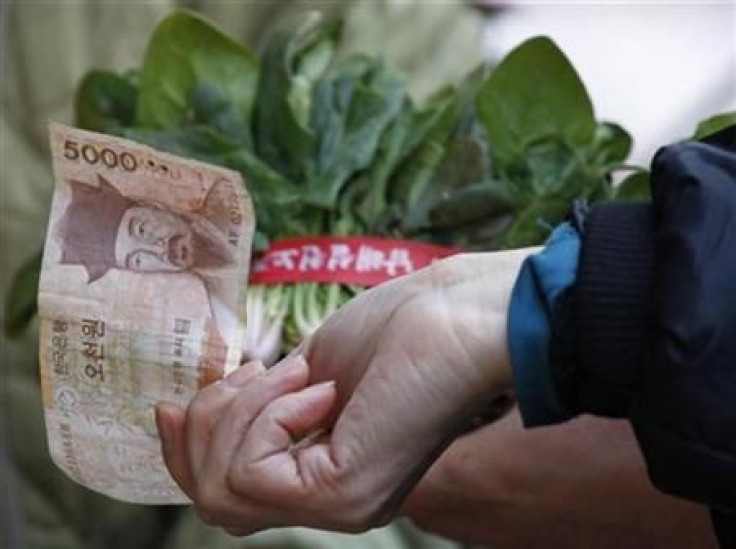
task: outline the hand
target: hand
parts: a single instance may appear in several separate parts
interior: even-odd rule
[[[407,499],[402,510],[421,527],[438,534],[463,541],[487,544],[495,548],[615,548],[642,547],[695,548],[716,546],[707,510],[703,507],[665,495],[654,489],[646,475],[645,466],[631,429],[626,421],[583,417],[558,426],[524,430],[518,409],[500,420],[459,439],[449,447]]]
[[[506,341],[506,320],[509,295],[522,261],[532,250],[458,256],[366,292],[331,317],[301,349],[306,361],[296,355],[285,359],[267,374],[253,365],[198,393],[186,413],[173,406],[159,406],[157,418],[169,471],[193,501],[202,519],[240,535],[275,526],[298,525],[355,532],[379,525],[391,518],[404,497],[445,446],[466,426],[473,414],[512,383]],[[295,440],[314,431],[320,425],[332,430],[317,440],[294,444]]]

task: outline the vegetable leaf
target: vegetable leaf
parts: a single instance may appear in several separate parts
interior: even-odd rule
[[[736,124],[736,112],[728,112],[715,115],[700,122],[697,127],[693,138],[697,140],[703,139],[726,128],[727,127]]]
[[[451,86],[440,90],[429,99],[423,108],[418,110],[409,99],[406,99],[399,114],[381,136],[374,160],[368,170],[368,177],[370,187],[365,200],[358,205],[360,217],[366,222],[371,231],[381,231],[377,224],[382,217],[386,219],[385,213],[389,203],[389,183],[401,164],[421,146],[432,130],[441,126],[445,128],[449,127],[447,115],[455,101],[455,90]],[[437,137],[441,140],[445,138],[445,134]],[[408,190],[403,197],[408,199]]]
[[[491,213],[495,208],[495,197],[499,196],[498,185],[490,182],[484,185],[488,173],[486,149],[479,140],[469,137],[451,140],[443,149],[444,155],[426,188],[410,202],[403,225],[405,231],[412,232],[418,229],[433,227],[441,229],[475,220],[485,214]],[[476,203],[480,197],[484,202]]]
[[[238,149],[238,144],[220,134],[210,126],[204,125],[196,125],[167,131],[132,128],[121,129],[115,133],[121,136],[152,147],[158,150],[206,162],[223,165],[223,156]]]
[[[138,89],[129,79],[109,71],[99,70],[93,70],[86,74],[78,87],[75,98],[75,113],[77,125],[82,128],[92,131],[105,132],[115,128],[130,126],[134,121]]]
[[[477,98],[478,115],[487,132],[496,157],[504,163],[522,155],[527,145],[531,142],[550,135],[559,136],[572,146],[584,146],[591,141],[596,127],[592,104],[584,86],[573,67],[565,56],[548,37],[536,37],[523,43],[515,49],[500,63],[483,84]]]
[[[630,153],[632,145],[632,140],[630,135],[619,125],[607,122],[603,122],[597,126],[592,147],[592,155],[591,162],[598,165],[605,171],[615,167],[623,163]]]
[[[400,224],[405,227],[421,225],[426,208],[421,208],[421,213],[413,212],[442,163],[447,151],[449,140],[457,126],[461,105],[453,88],[446,88],[433,96],[424,110],[419,113],[415,119],[415,129],[410,137],[412,140],[420,138],[418,143],[411,142],[407,147],[412,152],[398,167],[393,176],[388,191],[389,198],[396,206],[396,212],[401,218]]]
[[[375,155],[381,135],[400,111],[404,98],[404,77],[386,64],[358,55],[348,58],[332,67],[316,87],[312,107],[312,123],[316,138],[314,155],[307,163],[308,200],[315,205],[326,207],[333,205],[343,185],[352,174],[369,166]]]
[[[638,201],[651,201],[650,178],[649,171],[641,170],[630,175],[619,184],[616,188],[615,197],[617,200]]]
[[[10,337],[19,336],[35,315],[37,311],[37,293],[42,261],[42,252],[38,252],[25,262],[17,272],[6,295],[5,306],[5,333]]]
[[[259,155],[269,164],[288,176],[295,177],[303,173],[306,159],[312,153],[314,137],[309,124],[314,83],[323,75],[332,59],[341,27],[338,22],[325,23],[317,11],[288,18],[268,35],[262,54],[262,70],[258,88],[258,100],[256,108],[256,148]]]
[[[226,100],[232,103],[244,121],[249,120],[255,97],[258,72],[258,64],[253,55],[240,44],[222,33],[204,19],[188,11],[177,11],[162,21],[158,26],[150,42],[140,75],[140,92],[136,120],[138,126],[156,129],[172,129],[180,126],[191,118],[189,100],[197,84],[204,83],[210,85]]]
[[[195,124],[207,125],[234,142],[252,150],[250,126],[241,116],[234,104],[224,99],[214,86],[204,83],[196,83],[190,100]]]

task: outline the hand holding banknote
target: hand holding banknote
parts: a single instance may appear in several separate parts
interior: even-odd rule
[[[506,343],[506,312],[512,283],[528,250],[459,256],[367,291],[330,318],[301,349],[266,373],[254,362],[200,392],[186,409],[173,405],[160,405],[157,416],[166,464],[183,491],[191,498],[203,520],[241,535],[281,525],[300,525],[346,531],[361,531],[381,524],[391,518],[403,499],[427,468],[479,410],[510,385],[510,369]]]

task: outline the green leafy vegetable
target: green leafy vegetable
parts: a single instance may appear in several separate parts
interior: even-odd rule
[[[510,53],[483,84],[478,97],[478,112],[499,161],[507,161],[522,154],[529,143],[552,135],[558,137],[571,146],[585,146],[592,138],[596,127],[592,104],[583,84],[576,72],[565,56],[548,37],[536,37],[525,42]]]
[[[135,124],[146,128],[166,130],[180,126],[191,119],[190,99],[196,86],[202,83],[210,85],[226,100],[233,104],[244,120],[249,120],[255,97],[258,72],[258,63],[254,56],[240,44],[220,32],[205,20],[190,12],[178,11],[164,19],[157,27],[151,39],[140,74],[140,93]]]
[[[421,136],[418,142],[407,141],[406,150],[412,154],[405,155],[404,161],[398,165],[388,189],[388,200],[392,202],[397,219],[392,220],[392,224],[399,223],[403,231],[408,232],[421,225],[423,217],[427,210],[427,200],[422,198],[444,159],[452,132],[456,127],[460,110],[460,101],[453,89],[445,89],[432,97],[424,111],[420,111],[415,117],[410,139],[415,139],[417,135]]]
[[[699,140],[704,138],[726,128],[727,127],[736,124],[736,112],[727,112],[715,115],[704,120],[699,123],[694,134],[693,138]]]
[[[306,15],[296,14],[274,28],[267,37],[262,54],[262,70],[259,84],[255,123],[256,133],[256,150],[260,157],[289,177],[296,177],[303,173],[305,163],[313,151],[315,137],[309,125],[312,110],[313,88],[317,80],[321,78],[331,62],[341,27],[338,22],[325,23],[319,13],[313,12]]]
[[[354,56],[339,63],[322,78],[315,88],[312,109],[312,121],[316,137],[314,156],[307,163],[306,175],[309,201],[319,206],[328,207],[336,200],[342,187],[350,175],[369,166],[375,154],[381,135],[398,113],[404,100],[404,78],[395,70],[380,62],[376,62],[365,56]]]
[[[630,135],[619,125],[607,122],[603,122],[597,126],[591,149],[591,157],[588,161],[597,166],[604,173],[621,165],[630,154],[632,146],[632,140]]]
[[[78,125],[83,128],[91,131],[104,132],[120,127],[130,126],[134,121],[138,91],[131,78],[118,75],[112,72],[100,70],[93,70],[86,75],[81,82],[76,93],[75,102],[75,112]]]
[[[25,262],[17,272],[8,291],[5,302],[5,332],[10,338],[20,335],[27,325],[36,314],[37,310],[37,300],[38,286],[42,260],[42,252],[38,252]]]
[[[225,137],[244,147],[251,148],[251,132],[248,120],[243,118],[235,105],[227,100],[213,85],[202,82],[198,82],[193,88],[190,100],[194,123],[210,126]]]
[[[615,196],[617,200],[636,201],[651,201],[650,178],[649,172],[642,170],[631,174],[618,185]]]
[[[162,131],[139,128],[124,128],[110,132],[155,148],[162,151],[203,161],[218,164],[223,164],[223,157],[227,154],[239,150],[238,143],[229,139],[209,125],[198,124],[191,126]]]

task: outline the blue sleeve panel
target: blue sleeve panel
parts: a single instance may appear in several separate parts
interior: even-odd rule
[[[551,317],[555,302],[564,290],[575,283],[581,244],[580,235],[570,223],[563,223],[554,230],[543,250],[525,260],[512,292],[508,322],[508,339],[515,389],[525,427],[543,426],[563,422],[574,415],[566,409],[554,391],[548,355],[551,333]]]

